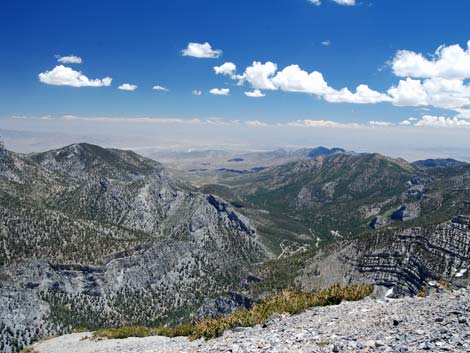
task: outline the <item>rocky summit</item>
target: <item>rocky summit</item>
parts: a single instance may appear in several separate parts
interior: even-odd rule
[[[453,292],[441,292],[426,298],[421,297],[382,300],[368,299],[356,302],[344,302],[336,306],[310,309],[300,315],[274,315],[267,323],[251,328],[238,328],[227,332],[221,337],[208,341],[201,340],[191,341],[185,338],[167,338],[163,337],[131,338],[120,340],[106,340],[94,341],[90,339],[90,333],[79,333],[48,340],[33,347],[38,353],[136,353],[140,352],[155,353],[217,353],[234,352],[243,353],[260,352],[283,353],[348,352],[470,352],[470,293],[466,288]]]

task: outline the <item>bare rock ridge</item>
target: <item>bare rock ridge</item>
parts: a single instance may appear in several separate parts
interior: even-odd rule
[[[348,241],[342,241],[321,252],[314,257],[298,279],[304,288],[313,288],[337,282],[350,283],[369,283],[386,287],[392,290],[388,296],[416,295],[420,290],[430,290],[437,285],[436,280],[459,287],[470,285],[470,278],[468,274],[470,267],[470,216],[456,216],[450,221],[436,225],[417,227],[399,230],[375,233],[364,237]],[[309,274],[315,272],[314,277]]]
[[[236,213],[228,203],[221,199],[213,195],[207,195],[207,199],[211,205],[212,205],[216,208],[218,212],[225,214],[228,219],[232,222],[240,229],[250,234],[255,235],[256,231],[249,223],[247,219],[242,215]]]

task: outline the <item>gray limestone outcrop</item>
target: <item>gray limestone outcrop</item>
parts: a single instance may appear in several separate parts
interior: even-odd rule
[[[251,309],[257,301],[252,298],[242,294],[233,292],[229,292],[227,295],[209,299],[206,299],[203,304],[196,312],[193,317],[193,320],[196,321],[207,318],[213,318],[230,314],[238,310],[243,309]]]
[[[305,289],[313,289],[328,286],[335,283],[369,283],[389,288],[392,296],[415,295],[422,289],[435,287],[437,279],[457,287],[466,285],[470,283],[468,272],[470,268],[470,217],[464,216],[458,216],[442,224],[378,232],[352,240],[340,241],[320,251],[317,255],[313,257],[297,279],[300,286]]]

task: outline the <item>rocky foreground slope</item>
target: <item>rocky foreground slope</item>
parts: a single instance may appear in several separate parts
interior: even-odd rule
[[[466,288],[453,292],[437,293],[429,297],[423,298],[418,297],[387,300],[366,299],[358,302],[344,302],[336,306],[312,308],[299,315],[275,315],[265,325],[252,328],[238,328],[227,332],[221,337],[208,341],[199,340],[191,342],[184,338],[172,338],[156,337],[93,341],[84,338],[91,333],[73,334],[49,340],[35,345],[34,349],[39,353],[165,353],[198,352],[202,353],[243,352],[297,353],[330,352],[470,352],[470,292]]]

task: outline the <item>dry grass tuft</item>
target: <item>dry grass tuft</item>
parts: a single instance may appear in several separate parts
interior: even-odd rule
[[[185,324],[172,328],[165,327],[155,328],[149,328],[136,326],[97,330],[94,334],[94,338],[114,338],[143,337],[155,335],[161,335],[170,337],[183,336],[188,336],[192,339],[204,338],[209,339],[220,336],[224,331],[238,327],[251,327],[266,322],[274,313],[281,313],[298,314],[310,307],[340,304],[343,300],[350,301],[356,301],[368,296],[372,293],[374,287],[367,285],[357,285],[347,286],[335,285],[330,288],[311,293],[307,292],[282,291],[281,293],[270,298],[261,303],[256,305],[250,310],[243,309],[223,317],[206,319],[198,322],[194,325],[189,324]]]
[[[37,351],[32,348],[26,348],[20,351],[22,352],[19,353],[38,353]]]

